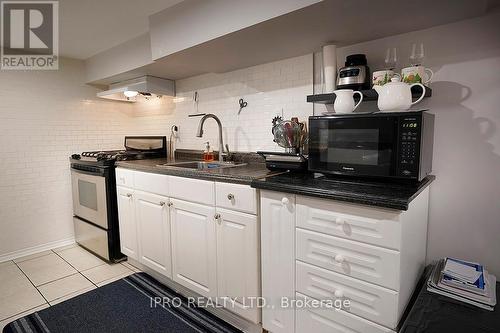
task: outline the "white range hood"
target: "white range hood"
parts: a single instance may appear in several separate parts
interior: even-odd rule
[[[120,82],[110,85],[108,90],[97,93],[97,97],[120,101],[131,102],[135,102],[141,99],[158,98],[156,97],[168,96],[175,97],[175,82],[171,80],[150,76],[144,76],[138,78]]]

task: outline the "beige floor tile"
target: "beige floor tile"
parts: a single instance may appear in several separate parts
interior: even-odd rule
[[[3,267],[11,265],[15,264],[14,263],[11,259],[10,261],[1,262],[0,265],[0,270]]]
[[[135,272],[142,272],[142,270],[134,266],[127,262],[122,262],[121,264],[128,268],[129,269]]]
[[[92,286],[78,291],[54,300],[49,302],[51,306],[62,302],[67,300],[85,293],[94,289],[96,289],[96,288],[93,284]]]
[[[0,321],[0,333],[6,325],[11,322],[20,318],[28,315],[35,312],[40,311],[44,309],[49,307],[49,304],[46,303],[42,305],[29,310],[15,315],[4,320]]]
[[[35,287],[31,286],[17,291],[14,293],[0,298],[0,320],[4,320],[13,316],[47,303],[44,298],[43,298]]]
[[[3,265],[0,269],[0,298],[6,297],[16,293],[17,292],[29,288],[33,288],[32,284],[28,279],[18,267],[18,266],[13,263],[9,265]]]
[[[51,249],[55,252],[58,252],[78,246],[78,244],[77,243],[74,243],[64,246],[53,249]]]
[[[47,255],[52,253],[51,249],[46,251],[39,252],[31,255],[21,257],[13,260],[15,263],[19,263],[24,261],[36,258]]]
[[[67,249],[58,252],[59,257],[60,256],[72,266],[79,271],[86,270],[100,265],[107,264],[105,262],[89,252],[81,247],[78,246]]]
[[[45,256],[21,262],[18,265],[36,287],[37,286],[77,273],[77,271],[61,258],[57,255],[53,253]]]
[[[114,282],[132,274],[134,274],[134,272],[132,271],[130,271],[126,273],[101,282],[96,284],[98,285],[96,286],[100,287],[110,283]]]
[[[123,265],[119,264],[115,264],[111,265],[107,264],[105,265],[101,265],[85,271],[81,272],[84,275],[94,283],[97,284],[104,281],[123,275],[132,271]]]
[[[61,279],[48,283],[38,287],[39,290],[45,298],[49,302],[54,300],[90,287],[93,287],[93,284],[81,274],[78,273],[73,275],[65,277]]]

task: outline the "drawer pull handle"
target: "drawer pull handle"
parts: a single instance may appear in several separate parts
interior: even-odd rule
[[[339,263],[343,263],[345,260],[345,258],[341,255],[339,254],[334,257],[335,262]]]
[[[230,194],[227,195],[228,200],[233,200],[234,199],[234,195],[230,193]]]
[[[168,207],[172,207],[173,205],[173,203],[172,202],[168,202],[167,205]]]
[[[340,226],[344,225],[345,221],[343,218],[339,217],[338,216],[335,220],[335,223]]]
[[[283,205],[288,205],[289,203],[289,199],[287,197],[283,197],[281,201]]]
[[[163,207],[165,204],[165,202],[161,201],[160,200],[159,205]]]
[[[344,296],[344,294],[342,290],[338,289],[336,291],[335,289],[334,296],[337,298],[343,298]]]

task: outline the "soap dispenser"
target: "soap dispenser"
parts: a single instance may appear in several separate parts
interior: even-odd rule
[[[205,150],[203,154],[203,160],[206,162],[210,162],[214,161],[214,154],[211,150],[209,142],[206,142],[205,144],[206,146]]]

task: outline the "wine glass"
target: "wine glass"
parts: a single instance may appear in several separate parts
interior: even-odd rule
[[[391,48],[388,48],[386,52],[385,63],[385,65],[386,69],[391,70],[395,69],[397,65],[397,53],[396,48],[392,48],[392,56],[391,53]]]
[[[412,50],[410,55],[409,58],[411,66],[417,66],[422,65],[425,58],[424,48],[424,44],[420,43],[419,47],[419,51],[417,54],[417,44],[413,43],[415,44],[412,44]]]

